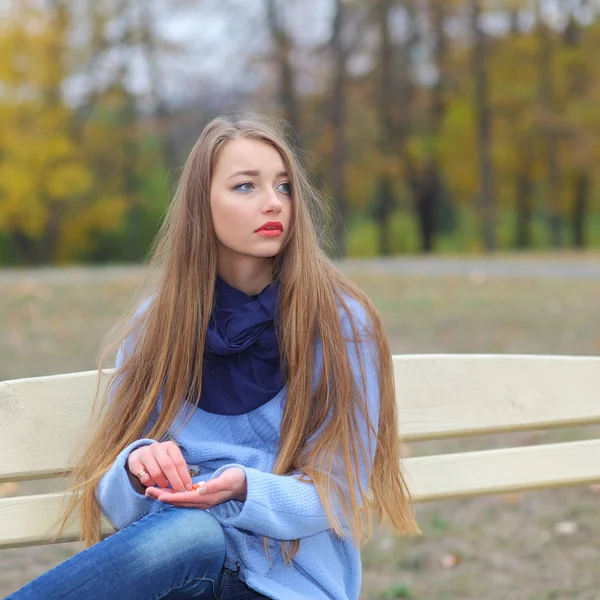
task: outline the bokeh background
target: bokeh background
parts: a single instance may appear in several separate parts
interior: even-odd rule
[[[600,158],[600,0],[0,0],[0,380],[94,369],[101,340],[129,302],[144,274],[144,261],[165,212],[177,174],[206,122],[220,112],[245,111],[283,118],[313,181],[332,208],[330,253],[342,269],[370,295],[383,316],[394,353],[520,353],[597,355],[600,350],[600,190],[597,163]],[[592,486],[429,504],[417,507],[423,537],[401,538],[382,526],[364,549],[363,600],[417,599],[422,600],[600,600],[600,486]],[[0,595],[7,594],[80,549],[76,543],[0,551]],[[406,452],[417,454],[598,437],[598,426],[411,445]],[[59,481],[0,484],[0,497],[58,489]]]
[[[285,118],[313,176],[340,216],[333,221],[338,255],[365,256],[423,252],[472,252],[497,249],[587,248],[600,246],[600,205],[596,164],[600,157],[600,92],[596,52],[600,41],[600,4],[595,0],[4,0],[0,4],[0,262],[5,265],[133,260],[144,256],[162,216],[177,172],[206,121],[220,111],[246,110]]]

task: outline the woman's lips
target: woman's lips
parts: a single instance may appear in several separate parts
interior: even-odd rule
[[[282,231],[277,229],[262,229],[255,232],[259,235],[267,237],[277,237],[282,235]]]
[[[277,237],[281,235],[283,231],[283,225],[279,222],[267,222],[254,232],[258,234],[267,237]]]

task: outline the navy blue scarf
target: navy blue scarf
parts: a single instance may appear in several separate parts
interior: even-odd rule
[[[276,396],[283,386],[280,365],[279,349],[275,326],[275,315],[278,296],[278,286],[275,281],[256,296],[250,296],[217,278],[216,289],[216,306],[207,333],[203,365],[202,389],[199,408],[212,413],[234,415],[246,413],[257,408]]]

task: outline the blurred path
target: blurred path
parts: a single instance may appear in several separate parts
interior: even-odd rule
[[[144,267],[136,265],[112,265],[110,266],[89,266],[45,267],[24,269],[18,268],[0,269],[0,285],[27,282],[73,283],[87,281],[101,282],[106,281],[113,281],[121,279],[128,280],[141,277],[144,271]]]
[[[485,257],[401,257],[370,259],[349,259],[336,263],[347,273],[384,274],[439,277],[452,276],[503,278],[583,279],[590,280],[600,280],[600,255],[596,254],[545,257],[540,255],[523,257],[515,256]],[[25,269],[8,269],[0,270],[0,285],[27,281],[61,283],[70,283],[88,280],[98,281],[138,278],[142,276],[145,267],[137,265],[114,265],[94,267],[49,267]]]
[[[497,258],[475,257],[455,258],[433,257],[421,257],[361,260],[347,260],[339,263],[344,271],[356,273],[385,274],[438,277],[451,276],[502,278],[582,279],[591,280],[600,280],[600,256],[583,257],[547,258],[521,258],[503,257]]]

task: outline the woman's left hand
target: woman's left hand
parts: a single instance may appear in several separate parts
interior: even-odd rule
[[[233,499],[245,502],[247,488],[245,471],[238,467],[232,467],[227,469],[216,478],[206,482],[198,482],[199,487],[191,491],[177,492],[165,488],[151,487],[146,488],[145,492],[146,496],[180,507],[207,509]]]

